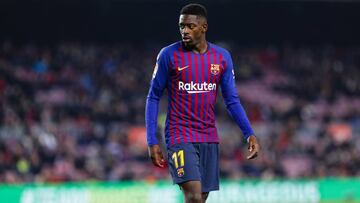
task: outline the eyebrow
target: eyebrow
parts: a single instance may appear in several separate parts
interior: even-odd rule
[[[179,23],[179,25],[196,25],[196,23]]]

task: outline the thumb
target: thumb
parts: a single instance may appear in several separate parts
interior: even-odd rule
[[[249,144],[249,152],[252,152],[254,148],[252,144]]]
[[[159,158],[159,165],[162,167],[164,167],[165,162],[162,151],[161,150],[158,152]]]
[[[161,154],[160,156],[161,162],[165,162],[165,160],[162,153]]]

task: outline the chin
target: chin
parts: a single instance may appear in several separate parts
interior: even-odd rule
[[[184,46],[187,48],[192,48],[194,46],[192,42],[183,42]]]

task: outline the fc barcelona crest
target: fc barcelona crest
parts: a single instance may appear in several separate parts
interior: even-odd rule
[[[216,75],[220,73],[220,65],[218,64],[211,64],[211,67],[210,72],[214,75]]]
[[[184,176],[184,168],[179,168],[178,167],[177,172],[178,177],[180,177]]]

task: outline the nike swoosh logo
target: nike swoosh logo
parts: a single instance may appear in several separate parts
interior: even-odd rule
[[[181,71],[189,67],[188,65],[183,67],[178,67],[178,71]]]

